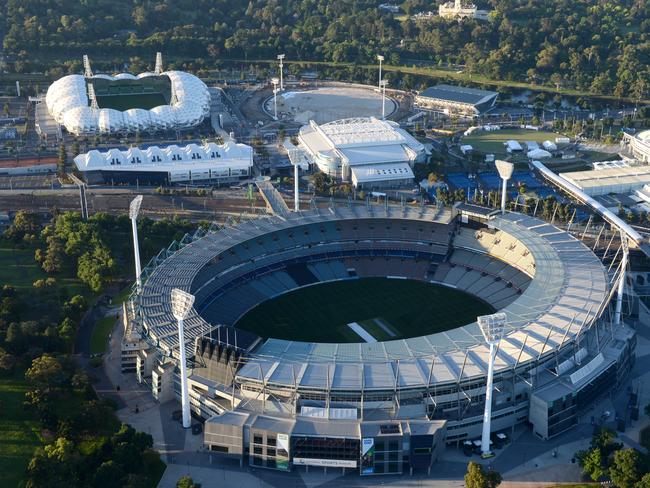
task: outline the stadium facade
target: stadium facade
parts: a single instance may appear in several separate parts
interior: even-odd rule
[[[181,147],[174,145],[164,147],[152,146],[143,149],[135,147],[124,150],[115,148],[102,152],[95,150],[76,156],[74,162],[77,169],[88,183],[115,183],[163,185],[178,183],[231,183],[251,175],[253,163],[253,148],[247,145],[228,141],[224,144],[208,143],[200,146],[194,143]]]
[[[412,168],[415,163],[425,161],[427,154],[425,146],[394,122],[371,117],[344,119],[320,125],[313,121],[300,129],[298,137],[300,147],[312,164],[324,173],[351,183],[357,188],[367,190],[393,188],[399,188],[412,185],[414,177]]]
[[[490,91],[464,87],[441,84],[433,87],[429,87],[415,96],[415,105],[417,108],[450,116],[468,117],[472,118],[483,114],[495,106],[499,93]]]
[[[68,75],[54,82],[48,89],[45,100],[48,111],[58,124],[63,125],[69,133],[78,136],[101,134],[119,134],[183,129],[193,127],[201,123],[210,112],[210,95],[206,85],[194,75],[180,71],[146,72],[136,76],[129,73],[122,73],[112,76],[102,74]],[[110,108],[112,104],[123,109]],[[164,94],[158,90],[169,91]],[[148,107],[153,103],[158,105]]]
[[[624,133],[621,142],[621,148],[625,151],[631,154],[634,158],[643,163],[650,163],[650,130],[646,130],[635,134]]]
[[[128,304],[124,353],[141,382],[148,383],[159,402],[179,397],[177,328],[170,306],[170,291],[177,287],[193,294],[197,301],[184,323],[192,413],[205,419],[204,449],[259,467],[284,470],[315,466],[351,469],[363,475],[398,473],[430,469],[445,445],[480,437],[489,351],[476,322],[445,332],[375,343],[324,344],[262,338],[236,327],[238,318],[260,302],[295,289],[321,282],[377,276],[427,281],[469,292],[506,314],[508,325],[498,348],[494,365],[493,434],[526,423],[539,438],[550,439],[577,424],[579,415],[596,398],[619,386],[633,365],[636,335],[627,325],[612,323],[609,308],[618,274],[609,271],[589,247],[571,235],[546,222],[516,213],[503,214],[464,203],[453,209],[357,206],[323,209],[249,221],[232,228],[198,233],[159,255],[142,274],[144,284]]]

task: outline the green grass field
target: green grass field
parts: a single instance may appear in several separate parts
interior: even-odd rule
[[[347,323],[356,322],[378,340],[384,340],[413,337],[448,330],[474,321],[476,316],[494,312],[492,307],[472,296],[454,289],[418,281],[377,278],[367,278],[314,285],[288,293],[267,301],[254,308],[238,321],[237,326],[265,337],[312,342],[362,342],[361,338],[348,327]],[[396,332],[396,337],[390,337],[377,322],[378,318]]]
[[[167,105],[167,102],[162,94],[139,94],[97,96],[97,102],[100,108],[109,108],[121,111],[125,111],[134,108],[138,108],[148,110],[160,105]]]
[[[108,341],[108,337],[111,333],[115,324],[116,320],[114,316],[109,316],[98,320],[94,325],[91,336],[91,354],[100,354],[105,352]]]
[[[17,249],[10,247],[6,240],[0,240],[0,283],[5,284],[9,284],[20,290],[25,290],[31,288],[34,281],[41,279],[46,278],[47,274],[42,270],[34,258],[35,248],[30,246],[24,249]]]
[[[546,140],[554,141],[560,134],[544,131],[538,131],[522,129],[505,129],[496,131],[475,131],[470,136],[462,137],[462,144],[469,144],[477,151],[485,153],[491,153],[498,157],[503,157],[507,156],[504,143],[509,140],[517,140],[524,148],[524,154],[526,149],[523,143],[527,141],[534,141],[540,144]]]
[[[9,376],[0,376],[0,470],[2,480],[1,485],[8,487],[17,487],[24,486],[24,475],[28,464],[36,448],[42,444],[38,429],[38,423],[33,417],[31,411],[26,410],[23,405],[25,394],[29,388],[27,383],[24,379],[22,372]]]

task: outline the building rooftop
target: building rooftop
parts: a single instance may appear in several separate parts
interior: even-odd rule
[[[474,105],[478,105],[498,96],[497,92],[459,86],[455,86],[444,84],[427,88],[418,95],[422,97],[432,98],[457,103]]]

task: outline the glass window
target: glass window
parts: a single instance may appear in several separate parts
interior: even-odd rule
[[[253,449],[253,453],[258,455],[262,455],[263,454],[263,450],[262,447],[255,446]]]
[[[261,444],[263,443],[263,439],[262,436],[258,435],[255,435],[253,439],[253,442],[256,444]]]

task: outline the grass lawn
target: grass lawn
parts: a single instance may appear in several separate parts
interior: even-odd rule
[[[288,293],[267,301],[254,308],[238,322],[237,326],[254,332],[264,337],[312,342],[361,342],[360,338],[346,325],[351,322],[358,322],[372,335],[381,340],[388,340],[389,336],[372,319],[380,317],[398,334],[395,339],[413,337],[448,330],[474,321],[477,315],[493,313],[492,307],[474,297],[463,292],[442,286],[418,281],[377,278],[367,278],[314,285]]]
[[[105,352],[108,341],[108,337],[112,331],[116,321],[115,317],[111,315],[98,320],[94,325],[91,336],[91,354],[100,354]]]
[[[47,278],[47,274],[42,270],[34,258],[35,252],[35,247],[29,246],[24,249],[14,249],[6,240],[0,239],[0,283],[13,285],[16,289],[31,289],[33,282],[39,279]]]
[[[469,144],[477,151],[485,153],[491,153],[498,157],[507,156],[504,144],[507,140],[517,140],[524,148],[525,153],[526,149],[523,143],[527,141],[534,141],[540,144],[546,140],[554,141],[560,134],[544,131],[538,131],[522,129],[504,129],[496,131],[487,131],[477,130],[470,135],[462,138],[462,144]]]
[[[32,413],[23,407],[25,395],[29,388],[21,370],[10,376],[0,376],[0,470],[2,480],[1,485],[8,487],[17,487],[24,486],[24,475],[28,464],[36,448],[42,445],[38,428],[38,421],[33,419]]]

